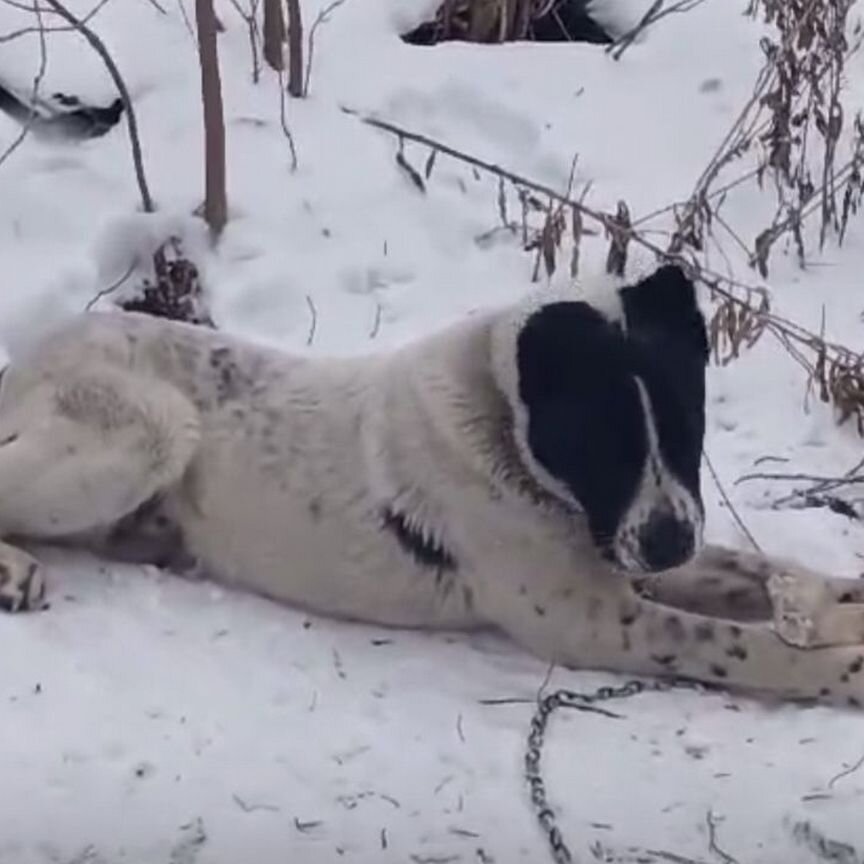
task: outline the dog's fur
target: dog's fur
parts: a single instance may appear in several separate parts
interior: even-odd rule
[[[801,651],[778,638],[769,620],[768,577],[789,567],[748,553],[703,547],[699,471],[704,425],[705,328],[692,285],[679,269],[665,266],[638,283],[611,291],[601,300],[535,300],[479,316],[385,356],[325,360],[287,356],[209,330],[134,314],[88,314],[14,358],[0,385],[0,534],[6,539],[59,540],[87,545],[115,558],[136,557],[179,569],[194,562],[215,579],[326,614],[391,625],[443,628],[496,625],[539,656],[571,666],[601,668],[636,674],[670,674],[782,695],[859,705],[864,699],[864,644]],[[3,542],[0,546],[0,600],[11,610],[40,607],[45,589],[40,566],[29,554]],[[860,613],[864,595],[845,586],[842,601]],[[856,631],[848,642],[864,643],[864,632]]]

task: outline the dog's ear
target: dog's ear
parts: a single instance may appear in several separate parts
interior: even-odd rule
[[[520,329],[517,340],[517,360],[520,396],[526,404],[532,404],[539,398],[554,396],[564,389],[572,389],[593,380],[600,380],[624,359],[624,341],[622,329],[586,302],[578,301],[559,301],[544,305],[530,315]]]
[[[681,267],[674,264],[666,264],[635,284],[620,290],[628,334],[636,338],[640,336],[670,338],[685,344],[707,361],[709,350],[705,321],[699,308],[694,284]]]

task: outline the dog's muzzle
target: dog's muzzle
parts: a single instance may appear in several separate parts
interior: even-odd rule
[[[693,558],[701,545],[702,539],[701,523],[682,518],[667,510],[659,510],[651,513],[645,521],[638,525],[631,525],[617,535],[613,542],[603,549],[604,558],[625,571],[657,572],[683,565]]]
[[[654,513],[638,532],[639,557],[645,569],[653,572],[665,570],[684,564],[693,556],[696,550],[696,539],[694,527],[691,523],[678,519],[674,515],[665,513]]]

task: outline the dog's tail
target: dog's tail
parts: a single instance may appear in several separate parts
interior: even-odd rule
[[[82,140],[103,136],[120,121],[124,108],[123,99],[116,98],[109,106],[92,106],[82,103],[77,97],[56,93],[49,103],[29,104],[0,82],[0,110],[39,136],[56,139]]]

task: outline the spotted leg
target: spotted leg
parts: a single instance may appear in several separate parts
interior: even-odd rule
[[[37,379],[32,386],[23,386],[14,369],[5,372],[0,400],[0,535],[4,540],[65,538],[112,524],[179,479],[196,450],[200,435],[197,414],[190,402],[170,385],[114,368],[94,368]],[[0,606],[12,612],[40,607],[45,593],[44,576],[37,560],[6,542],[0,544]]]
[[[608,572],[564,582],[538,582],[524,595],[495,595],[491,618],[519,642],[539,656],[573,668],[603,669],[633,675],[671,675],[775,697],[819,700],[853,706],[864,706],[864,637],[856,644],[804,649],[782,639],[772,621],[739,621],[725,620],[660,604],[637,593],[628,581]]]
[[[776,628],[783,638],[802,647],[854,644],[864,641],[864,579],[837,578],[828,576],[790,562],[755,553],[709,545],[697,559],[684,567],[636,581],[637,588],[646,596],[660,603],[716,617],[738,620],[773,620]]]

